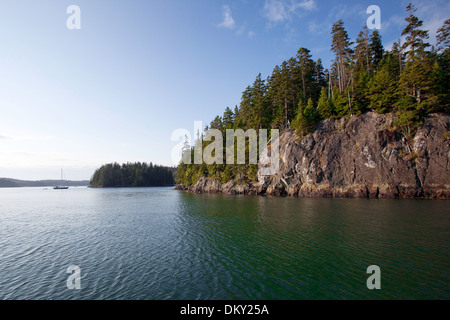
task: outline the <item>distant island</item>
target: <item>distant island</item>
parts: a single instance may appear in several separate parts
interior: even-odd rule
[[[117,163],[113,163],[105,164],[95,171],[90,182],[90,186],[94,188],[106,188],[129,187],[145,187],[168,186],[175,186],[174,175],[176,168],[156,165],[152,163],[145,163],[137,162],[135,163],[125,163],[121,165]]]
[[[34,181],[22,180],[7,178],[0,178],[0,188],[9,188],[32,187],[52,187],[60,184],[62,182],[59,180],[44,180]],[[90,181],[86,180],[80,181],[68,181],[64,182],[71,187],[84,186],[89,186]]]

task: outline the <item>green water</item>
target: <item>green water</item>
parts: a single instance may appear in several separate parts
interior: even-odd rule
[[[100,189],[72,188],[66,191],[44,190],[40,188],[0,189],[0,299],[329,299],[449,299],[449,256],[450,212],[448,201],[282,198],[214,195],[195,195],[164,188],[120,189]],[[66,285],[68,265],[78,265],[81,270],[81,290],[69,290]],[[381,290],[368,290],[366,283],[369,276],[366,272],[369,265],[378,265],[381,271]]]

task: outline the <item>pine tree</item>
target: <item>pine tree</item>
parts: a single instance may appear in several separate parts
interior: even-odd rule
[[[253,84],[253,88],[251,104],[253,109],[251,113],[251,117],[252,121],[250,127],[254,129],[261,129],[267,127],[271,117],[267,113],[268,110],[267,105],[267,88],[264,80],[261,79],[261,74],[258,75]]]
[[[343,117],[348,115],[350,110],[349,109],[348,98],[345,94],[340,92],[339,88],[335,87],[333,89],[333,96],[331,100],[334,108],[335,114],[334,119],[339,119]]]
[[[297,52],[297,58],[299,71],[300,75],[302,93],[302,99],[306,101],[308,99],[314,97],[314,62],[311,55],[309,50],[305,48],[300,48]]]
[[[389,70],[388,64],[383,65],[385,66],[381,66],[379,70],[369,82],[367,90],[367,96],[369,99],[369,105],[371,109],[379,113],[385,113],[394,110],[398,98],[397,93],[397,82],[394,76]]]
[[[437,45],[439,52],[436,58],[437,65],[436,63],[433,69],[433,76],[436,80],[436,92],[439,97],[438,107],[437,105],[433,109],[434,112],[442,111],[443,112],[450,113],[450,93],[448,87],[449,82],[450,84],[450,18],[444,22],[442,27],[438,30],[436,38],[437,38]]]
[[[222,117],[218,116],[216,116],[214,120],[210,123],[210,129],[217,129],[222,131],[224,127],[223,124]],[[196,134],[196,138],[198,139],[200,138],[199,135],[200,133],[197,132]]]
[[[416,16],[414,14],[416,11],[415,7],[410,3],[407,7],[407,12],[409,12],[409,16],[404,20],[408,23],[402,33],[402,36],[405,36],[406,41],[403,45],[403,49],[404,49],[409,61],[414,61],[423,57],[426,48],[430,46],[429,44],[424,41],[424,40],[429,38],[428,31],[419,29],[423,26],[423,22]]]
[[[356,44],[354,52],[354,65],[353,72],[358,73],[363,67],[369,75],[370,71],[370,63],[371,59],[369,47],[369,43],[367,26],[365,26],[363,31],[360,31],[358,35],[356,40]]]
[[[339,90],[342,93],[348,85],[349,74],[349,66],[351,61],[351,57],[353,52],[351,48],[352,43],[349,38],[348,34],[344,27],[344,24],[342,20],[338,20],[332,27],[332,44],[331,49],[335,54],[335,62],[337,73],[338,84]]]
[[[429,58],[425,49],[431,45],[423,41],[428,38],[428,31],[419,29],[424,23],[413,14],[416,10],[412,4],[408,4],[407,10],[410,14],[405,20],[408,24],[401,34],[406,36],[406,41],[403,46],[406,51],[407,58],[408,58],[400,79],[400,85],[406,94],[416,100],[420,105],[427,91],[432,87],[431,70],[432,65],[429,60]]]
[[[286,85],[287,83],[287,88],[288,104],[294,106],[298,103],[299,100],[303,98],[304,93],[302,89],[301,74],[301,70],[299,62],[296,58],[292,57],[287,60],[287,68],[289,76],[285,79],[287,79]]]
[[[356,114],[360,114],[366,111],[369,103],[368,99],[366,95],[368,84],[370,78],[365,68],[361,66],[359,71],[356,76],[354,84],[352,87],[352,113]]]
[[[438,50],[441,51],[449,50],[450,46],[450,19],[447,19],[444,23],[442,27],[438,29],[436,37]]]
[[[401,75],[400,82],[399,82],[401,87],[407,95],[415,99],[419,105],[427,95],[427,91],[431,89],[433,85],[433,80],[431,77],[432,65],[430,65],[429,59],[421,59],[423,60],[408,61]]]
[[[250,113],[252,100],[253,88],[249,85],[248,85],[242,94],[239,110],[240,110],[239,117],[239,119],[242,125],[246,128],[248,128],[250,124],[249,125],[249,121],[248,117]]]
[[[324,119],[332,118],[334,115],[334,111],[331,103],[329,99],[328,98],[325,88],[322,88],[320,96],[318,103],[318,107],[317,107],[320,118],[326,120]]]
[[[391,50],[388,54],[388,56],[390,67],[391,72],[393,73],[397,81],[400,77],[400,75],[404,67],[404,56],[400,43],[400,39],[399,41],[394,43]]]
[[[270,79],[268,94],[269,99],[275,109],[274,116],[276,127],[287,127],[293,118],[295,107],[292,95],[292,75],[287,61],[283,61],[281,68],[277,65],[275,68]]]
[[[315,92],[314,97],[315,95],[315,100],[318,100],[322,88],[327,86],[327,81],[326,76],[328,72],[329,71],[325,70],[322,64],[322,60],[320,58],[315,62],[314,71]]]
[[[309,99],[307,104],[304,108],[300,107],[296,116],[292,124],[292,126],[300,137],[304,135],[315,131],[318,122],[320,118],[319,114],[313,103],[312,99]]]
[[[232,110],[228,107],[227,107],[223,115],[222,120],[224,129],[232,129],[234,124],[235,118],[235,116]]]
[[[382,43],[381,37],[380,33],[376,30],[374,30],[370,38],[370,43],[369,43],[371,54],[371,70],[377,70],[382,58],[383,58],[384,50]]]

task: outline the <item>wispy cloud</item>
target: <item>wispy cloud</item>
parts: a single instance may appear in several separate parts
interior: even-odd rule
[[[235,26],[235,21],[232,16],[232,12],[230,6],[226,5],[224,5],[222,11],[223,9],[223,20],[219,25],[219,27],[227,28],[229,29],[233,29]]]
[[[391,29],[392,28],[396,29],[397,32],[399,28],[400,29],[403,28],[406,24],[403,16],[399,15],[392,15],[389,19],[385,20],[382,19],[381,26],[381,32],[385,32]]]
[[[12,139],[12,137],[4,135],[0,135],[0,139]]]
[[[306,1],[298,2],[293,1],[292,8],[294,11],[298,9],[311,10],[315,9],[315,0],[304,0]]]
[[[449,18],[448,13],[450,10],[450,4],[447,0],[441,1],[433,1],[417,2],[416,5],[417,10],[416,14],[419,18],[419,19],[424,21],[422,29],[429,31],[430,43],[434,44],[437,31],[443,24],[445,20]]]
[[[253,30],[249,30],[247,26],[247,22],[245,22],[241,24],[236,23],[236,22],[232,16],[232,12],[229,6],[228,5],[224,5],[222,9],[223,11],[223,20],[218,26],[222,28],[231,29],[229,30],[234,30],[236,36],[246,36],[250,39],[254,37],[255,33]]]
[[[279,22],[283,21],[289,17],[286,6],[285,5],[282,1],[274,0],[266,0],[264,7],[265,17],[271,22]]]
[[[310,21],[308,24],[308,31],[312,34],[321,35],[325,34],[329,34],[331,30],[331,25],[332,25],[331,21],[323,21],[319,23],[318,23],[314,21]]]
[[[423,25],[420,29],[429,31],[429,37],[428,42],[435,45],[435,38],[437,31],[448,17],[447,12],[450,12],[450,2],[437,0],[434,2],[419,2],[415,3],[417,10],[415,14],[419,19],[423,21]],[[407,23],[405,20],[408,14],[405,10],[401,15],[392,15],[386,22],[382,21],[382,26],[381,30],[382,34],[387,34],[387,32],[395,32],[402,41],[405,39],[401,35],[402,30],[406,27]],[[390,50],[397,39],[391,39],[385,46],[385,50]]]
[[[315,0],[305,0],[301,1],[293,0],[266,0],[264,6],[264,14],[265,18],[269,20],[270,23],[276,23],[285,21],[290,19],[293,14],[297,14],[300,10],[304,10],[309,11],[315,9]]]
[[[236,36],[242,36],[244,35],[251,39],[252,38],[255,36],[255,32],[252,30],[248,30],[247,25],[247,23],[245,23],[239,27],[236,31]]]

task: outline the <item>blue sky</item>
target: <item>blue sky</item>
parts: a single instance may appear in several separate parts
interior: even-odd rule
[[[203,0],[108,0],[1,0],[0,6],[0,176],[33,180],[59,177],[60,168],[64,168],[68,179],[89,179],[96,168],[107,162],[145,161],[172,166],[171,152],[176,143],[170,140],[172,132],[180,127],[192,131],[194,120],[203,120],[205,125],[228,106],[233,107],[240,102],[241,93],[260,72],[265,79],[276,65],[294,55],[300,46],[310,49],[315,59],[321,58],[326,67],[331,63],[330,40],[331,25],[341,17],[353,41],[369,16],[365,11],[369,5],[379,5],[381,12],[383,45],[388,48],[398,39],[404,26],[405,8],[409,1],[392,1],[270,0],[233,0],[225,1]],[[414,1],[426,29],[430,30],[430,42],[435,43],[435,32],[450,15],[450,1]],[[81,8],[81,30],[68,30],[66,8],[73,3]]]

